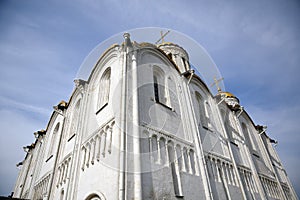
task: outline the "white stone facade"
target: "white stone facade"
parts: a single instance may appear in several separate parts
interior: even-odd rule
[[[81,200],[146,199],[268,199],[298,199],[275,150],[272,144],[273,140],[267,136],[264,127],[255,125],[247,113],[242,109],[237,98],[226,92],[220,92],[214,97],[202,80],[190,70],[188,52],[176,44],[166,43],[157,45],[146,43],[132,43],[128,34],[124,34],[125,42],[119,45],[114,45],[103,53],[87,80],[75,80],[75,88],[68,102],[62,102],[55,107],[46,129],[35,133],[36,142],[24,148],[28,153],[21,165],[21,169],[15,186],[14,197],[38,200],[39,199]]]

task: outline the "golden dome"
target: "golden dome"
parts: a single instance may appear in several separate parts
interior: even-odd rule
[[[228,105],[230,109],[235,111],[240,109],[239,99],[234,95],[232,93],[228,92],[219,91],[218,95],[217,93],[217,98],[219,98],[219,102],[220,101],[224,100],[227,105]]]
[[[226,96],[224,97],[229,97],[230,98],[231,97],[236,98],[235,95],[231,94],[233,93],[227,92],[220,92],[220,94]]]

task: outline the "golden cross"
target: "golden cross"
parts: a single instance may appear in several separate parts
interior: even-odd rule
[[[218,78],[214,77],[214,83],[211,84],[210,87],[214,87],[212,86],[216,85],[218,92],[221,92],[221,88],[220,88],[219,84],[223,79],[224,81],[224,78],[216,79]]]
[[[162,44],[164,42],[164,38],[170,31],[169,29],[167,32],[163,34],[163,31],[160,31],[161,37],[158,41],[157,40],[155,44],[157,44],[161,41]]]

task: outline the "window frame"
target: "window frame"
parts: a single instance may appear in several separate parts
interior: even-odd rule
[[[110,98],[111,77],[111,67],[107,67],[102,74],[100,79],[99,82],[98,89],[98,93],[96,105],[96,114],[97,114],[107,106]]]

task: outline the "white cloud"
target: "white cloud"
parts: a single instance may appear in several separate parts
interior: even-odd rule
[[[50,109],[46,109],[41,107],[39,107],[32,105],[26,104],[19,102],[16,101],[11,99],[0,96],[0,105],[7,107],[5,106],[18,109],[23,110],[28,112],[40,114],[46,116],[50,116],[48,115],[52,112],[51,111]]]

